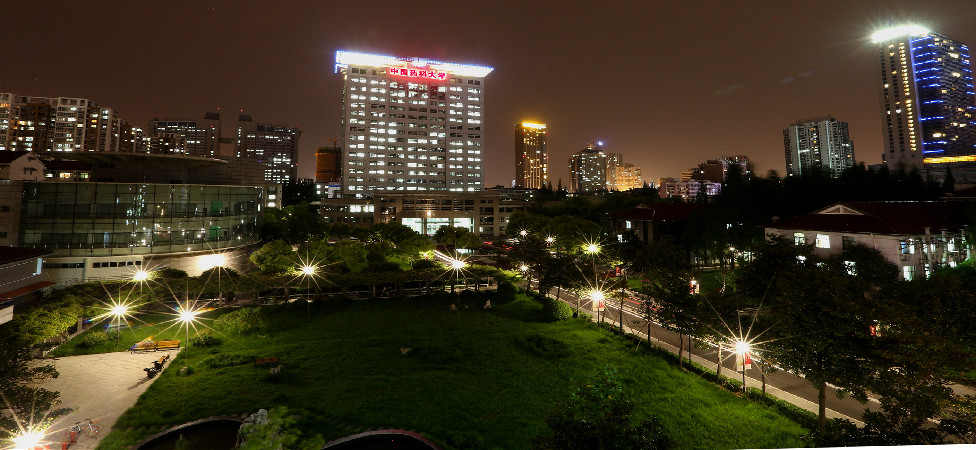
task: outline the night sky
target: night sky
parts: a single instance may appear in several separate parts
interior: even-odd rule
[[[604,140],[606,151],[623,153],[625,161],[642,166],[645,180],[677,175],[705,159],[744,153],[753,159],[757,173],[785,172],[781,130],[797,119],[829,114],[849,123],[857,161],[879,164],[882,146],[876,76],[879,69],[876,50],[868,39],[872,31],[887,24],[911,20],[976,49],[976,0],[755,1],[639,2],[390,1],[364,0],[288,2],[215,1],[121,2],[18,1],[5,3],[0,91],[22,95],[87,98],[118,111],[122,118],[146,129],[149,116],[198,118],[219,107],[225,114],[224,136],[231,135],[236,112],[242,109],[258,121],[301,125],[300,176],[311,177],[314,171],[314,148],[341,134],[341,76],[334,73],[334,52],[340,49],[494,66],[485,84],[485,183],[509,185],[514,175],[514,122],[531,120],[549,123],[550,178],[568,184],[567,157],[593,140]]]

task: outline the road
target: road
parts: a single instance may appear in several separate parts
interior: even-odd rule
[[[807,380],[783,370],[778,370],[765,375],[767,393],[815,413],[819,413],[818,399],[819,391]],[[652,343],[677,354],[679,339],[678,334],[668,330],[653,322],[649,326],[638,311],[639,304],[631,300],[624,302],[623,324],[625,331],[646,338]],[[860,426],[864,424],[860,420],[865,408],[875,411],[880,409],[880,404],[873,398],[865,405],[848,396],[838,399],[835,388],[828,386],[827,390],[826,411],[827,418],[840,418],[850,420]],[[713,370],[717,367],[718,352],[716,347],[701,349],[692,346],[692,360]],[[742,381],[742,373],[735,370],[735,355],[728,349],[723,349],[722,375]],[[607,299],[605,311],[601,315],[602,320],[620,326],[619,301]],[[752,369],[746,370],[746,386],[761,388],[763,376],[758,364],[752,363]],[[561,290],[558,298],[576,309],[577,297],[571,293]],[[597,316],[591,309],[590,300],[583,300],[580,304],[581,311],[593,315],[595,320]],[[684,336],[685,357],[687,357],[688,337]],[[555,297],[556,290],[552,290],[549,295]]]

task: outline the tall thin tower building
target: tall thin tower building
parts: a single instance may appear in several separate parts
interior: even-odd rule
[[[380,190],[431,191],[479,191],[483,189],[484,79],[493,69],[489,67],[436,61],[422,58],[408,58],[343,51],[336,52],[336,71],[344,76],[341,175],[344,197],[367,197]]]
[[[879,47],[880,66],[880,96],[882,121],[885,140],[884,162],[893,170],[899,166],[932,169],[935,173],[942,172],[948,167],[976,167],[976,96],[974,92],[970,53],[966,45],[935,33],[916,25],[906,25],[879,31],[872,35],[872,39]]]
[[[547,124],[527,122],[516,124],[515,145],[516,171],[515,186],[519,187],[537,189],[544,187],[548,182]]]
[[[807,174],[814,170],[820,170],[834,177],[839,177],[843,171],[854,166],[854,156],[853,143],[850,138],[848,124],[828,116],[797,121],[783,131],[787,176],[796,176]]]

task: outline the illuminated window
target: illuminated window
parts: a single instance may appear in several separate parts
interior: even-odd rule
[[[830,239],[829,235],[823,234],[816,234],[816,248],[830,249]]]
[[[795,232],[793,238],[794,236],[794,244],[798,246],[801,245],[805,245],[805,237],[804,233],[800,232]]]

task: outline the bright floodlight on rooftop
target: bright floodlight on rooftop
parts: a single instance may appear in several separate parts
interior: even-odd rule
[[[879,43],[905,36],[915,36],[929,34],[931,31],[925,27],[915,24],[905,24],[880,30],[879,30],[872,34],[871,38],[873,43]]]
[[[133,280],[136,281],[145,281],[149,278],[149,274],[147,271],[141,270],[137,270],[133,276]]]
[[[301,270],[303,274],[308,275],[313,275],[315,272],[315,267],[308,265],[304,265]]]
[[[451,261],[451,265],[452,269],[459,270],[464,268],[467,264],[463,261],[456,259],[455,259]]]
[[[736,340],[734,347],[736,353],[742,354],[750,352],[751,348],[750,344],[748,342],[740,340]]]

